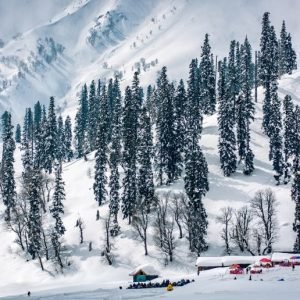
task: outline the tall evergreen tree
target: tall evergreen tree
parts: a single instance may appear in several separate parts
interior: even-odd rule
[[[96,92],[96,88],[94,80],[93,80],[90,85],[89,92],[88,105],[89,109],[88,118],[88,127],[89,143],[91,151],[95,150],[96,148],[95,136],[97,132],[97,129],[99,121],[100,105],[100,100],[98,96],[97,98]]]
[[[295,219],[293,225],[293,229],[296,233],[296,240],[294,244],[294,251],[298,253],[300,250],[300,167],[299,162],[295,167],[294,171],[293,182],[291,191],[291,195],[292,199],[295,203]],[[300,133],[298,130],[297,136],[299,137]]]
[[[280,178],[283,173],[283,166],[282,143],[281,128],[282,130],[281,115],[281,105],[280,101],[278,97],[277,88],[277,82],[273,80],[271,88],[271,105],[270,112],[271,112],[269,128],[270,144],[270,152],[269,157],[272,161],[273,165],[273,169],[275,173],[274,177],[278,185],[280,182]]]
[[[236,148],[236,142],[234,130],[235,121],[234,120],[234,102],[234,98],[230,92],[230,86],[228,86],[228,74],[227,61],[225,57],[223,61],[219,64],[219,80],[218,84],[219,106],[219,114],[218,118],[219,130],[219,145],[218,145],[220,157],[221,167],[225,176],[229,176],[236,171],[237,159],[235,152]]]
[[[73,153],[72,146],[72,124],[71,119],[68,115],[65,120],[64,130],[65,140],[65,159],[69,162],[70,162],[74,155]]]
[[[28,180],[28,198],[30,206],[29,210],[28,227],[28,234],[29,252],[33,260],[38,257],[41,261],[42,240],[41,233],[42,227],[42,223],[41,214],[42,214],[40,205],[41,201],[40,186],[41,188],[41,176],[38,170],[34,169],[30,175],[30,180]]]
[[[14,160],[15,142],[13,138],[13,128],[11,120],[11,115],[9,112],[5,111],[1,118],[2,128],[2,139],[3,145],[0,178],[1,184],[0,184],[3,202],[6,207],[5,214],[5,220],[10,221],[12,209],[15,207],[16,187],[14,176]]]
[[[99,128],[97,131],[97,149],[95,157],[96,162],[95,167],[95,179],[93,187],[94,191],[95,199],[98,202],[99,206],[106,201],[107,192],[106,188],[107,180],[106,172],[107,168],[107,152],[108,130],[109,130],[108,125],[108,104],[106,88],[104,84],[102,88],[101,107],[101,115],[100,119]]]
[[[21,128],[20,124],[17,124],[16,127],[15,138],[15,142],[17,143],[21,143]]]
[[[147,213],[150,213],[150,208],[155,205],[154,200],[155,199],[154,194],[153,171],[152,168],[153,146],[152,142],[151,125],[150,118],[145,107],[143,107],[141,113],[140,123],[139,130],[139,142],[137,156],[137,160],[139,167],[138,176],[137,178],[138,196],[139,205],[142,205]]]
[[[55,101],[53,97],[50,97],[50,101],[48,111],[48,115],[46,128],[45,145],[44,153],[45,155],[44,160],[45,158],[44,164],[45,170],[50,173],[52,173],[53,166],[56,158],[57,158],[57,152],[58,148],[57,139],[57,122],[55,110]]]
[[[120,198],[119,194],[120,186],[120,181],[119,168],[121,161],[121,139],[122,121],[121,119],[122,115],[121,96],[119,85],[119,81],[117,76],[114,81],[115,98],[113,118],[112,127],[113,125],[112,132],[110,150],[110,156],[109,163],[111,172],[109,180],[110,194],[110,203],[109,205],[110,213],[113,217],[113,227],[111,230],[111,235],[116,236],[119,231],[118,218],[117,220],[118,215]]]
[[[238,98],[237,105],[237,137],[238,151],[240,159],[244,164],[244,174],[249,175],[254,171],[253,160],[254,156],[250,146],[250,122],[254,120],[254,106],[252,97],[251,92],[252,88],[251,73],[253,70],[251,67],[251,47],[246,36],[244,44],[240,47],[241,55],[241,74],[240,78],[241,86],[241,92]]]
[[[64,234],[66,230],[62,221],[61,217],[64,213],[64,207],[63,202],[65,199],[64,182],[62,178],[62,170],[61,165],[57,165],[55,172],[55,183],[53,197],[52,206],[50,207],[50,211],[55,221],[55,225],[54,227],[56,232],[60,237]]]
[[[215,112],[216,100],[216,93],[215,89],[216,81],[213,60],[211,60],[211,48],[209,42],[209,37],[206,33],[202,50],[200,64],[200,104],[205,114],[212,114]]]
[[[178,162],[178,151],[175,139],[175,125],[174,100],[170,85],[167,76],[167,68],[163,67],[160,73],[159,78],[158,95],[160,104],[159,108],[158,119],[156,128],[157,132],[156,159],[158,172],[159,183],[162,184],[164,183],[169,184],[175,180],[178,173],[178,164],[181,162]]]
[[[76,115],[75,136],[76,147],[77,157],[79,158],[83,157],[84,153],[84,141],[85,137],[88,127],[88,95],[87,88],[86,84],[84,84],[79,101],[79,107]]]
[[[123,218],[128,218],[130,223],[133,215],[135,211],[137,200],[137,168],[136,164],[137,156],[136,152],[137,144],[137,131],[135,131],[136,121],[136,104],[133,98],[131,88],[127,87],[125,91],[125,95],[123,113],[122,120],[123,118],[123,128],[122,132],[123,140],[123,166],[124,172],[123,185],[122,204],[122,208]]]
[[[60,163],[64,161],[66,154],[65,137],[65,133],[64,124],[62,116],[59,116],[57,122],[57,159]]]

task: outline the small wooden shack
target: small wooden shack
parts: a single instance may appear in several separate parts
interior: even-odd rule
[[[132,271],[132,272],[128,275],[133,276],[133,282],[143,282],[152,280],[156,278],[158,278],[158,273],[153,266],[149,265],[150,264],[147,264],[139,266]]]

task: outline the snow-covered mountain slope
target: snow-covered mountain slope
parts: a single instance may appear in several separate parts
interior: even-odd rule
[[[65,242],[70,252],[71,267],[64,276],[41,271],[37,262],[33,261],[26,262],[17,245],[13,244],[14,234],[5,230],[5,224],[1,223],[0,240],[0,263],[1,267],[0,278],[0,296],[23,293],[28,289],[32,291],[69,287],[80,285],[82,290],[100,288],[115,287],[121,284],[125,286],[130,279],[128,275],[135,266],[148,263],[158,268],[162,277],[183,276],[190,273],[195,274],[195,257],[191,256],[185,239],[177,241],[178,245],[175,251],[175,262],[165,267],[163,257],[153,243],[153,229],[150,230],[149,243],[149,256],[145,257],[143,253],[143,244],[137,237],[132,227],[119,216],[121,233],[114,241],[114,249],[115,261],[114,266],[108,266],[100,255],[104,242],[104,226],[103,219],[107,216],[108,204],[103,205],[99,208],[93,197],[94,154],[90,153],[87,163],[82,159],[66,163],[63,167],[63,175],[66,185],[65,214],[63,220],[66,227]],[[274,249],[288,250],[292,248],[295,238],[292,228],[294,205],[290,197],[290,184],[286,185],[275,186],[271,164],[268,160],[268,140],[261,130],[263,90],[259,89],[259,101],[256,106],[255,121],[252,126],[252,146],[255,156],[255,173],[249,177],[242,174],[241,170],[229,178],[225,178],[220,170],[217,143],[218,139],[216,115],[204,118],[204,128],[201,142],[208,162],[210,190],[204,200],[204,204],[207,211],[209,224],[208,233],[209,250],[203,255],[223,255],[223,246],[220,237],[221,225],[216,223],[216,217],[219,213],[221,208],[229,205],[235,208],[241,207],[248,202],[258,189],[271,188],[275,193],[279,203],[278,214],[279,235]],[[280,96],[300,88],[299,73],[284,77],[280,83]],[[84,222],[84,243],[79,245],[79,232],[75,224],[79,216]],[[169,187],[160,188],[160,190],[170,189],[174,191],[183,190],[183,181],[179,180]],[[20,151],[16,155],[16,166],[17,178],[21,175]],[[96,221],[96,212],[98,208],[100,212],[100,221]],[[89,253],[88,248],[89,241],[93,243],[93,250]],[[46,268],[53,270],[51,266],[46,264]]]
[[[177,80],[182,77],[186,79],[190,60],[199,55],[205,32],[210,32],[213,50],[219,57],[227,53],[230,39],[243,39],[246,32],[255,49],[259,44],[260,20],[263,12],[269,9],[273,23],[278,29],[283,18],[287,19],[287,26],[293,37],[295,49],[300,50],[300,38],[297,34],[297,16],[300,6],[299,1],[266,1],[255,0],[250,2],[245,0],[220,1],[140,0],[68,0],[60,2],[60,9],[55,6],[42,17],[16,30],[22,33],[10,41],[8,33],[0,53],[0,77],[0,114],[5,107],[13,112],[16,121],[20,121],[23,116],[24,108],[39,100],[46,104],[50,95],[55,96],[63,114],[75,115],[78,92],[82,84],[96,78],[109,78],[116,71],[123,73],[122,86],[129,84],[137,64],[144,58],[146,68],[141,73],[141,84],[154,83],[156,72],[164,65],[168,66],[170,80]],[[130,272],[135,266],[149,262],[159,269],[163,277],[182,276],[195,272],[195,258],[190,255],[185,240],[178,241],[178,246],[175,252],[175,262],[166,267],[153,241],[153,232],[150,232],[148,257],[143,256],[143,245],[137,238],[132,228],[119,218],[122,232],[114,241],[115,266],[108,266],[100,255],[103,242],[103,220],[107,212],[107,204],[100,207],[100,221],[96,221],[97,204],[93,198],[94,156],[92,152],[88,161],[76,160],[63,166],[66,189],[65,214],[63,220],[66,227],[65,242],[70,252],[71,267],[64,276],[41,271],[36,261],[26,261],[13,241],[14,235],[6,230],[4,222],[0,224],[0,296],[24,293],[28,290],[34,291],[68,287],[73,291],[78,284],[80,289],[111,288],[128,282]],[[210,190],[204,201],[209,219],[208,240],[211,249],[204,255],[221,255],[223,250],[220,239],[220,226],[215,219],[221,207],[229,205],[237,208],[247,203],[257,190],[269,187],[273,189],[279,202],[278,214],[279,234],[275,249],[290,250],[295,238],[292,229],[294,205],[290,198],[290,185],[275,186],[271,165],[268,159],[268,141],[261,130],[263,90],[259,90],[259,102],[256,106],[256,116],[252,129],[252,146],[255,156],[255,171],[252,177],[245,177],[240,170],[230,178],[224,178],[220,169],[217,146],[218,136],[216,115],[204,119],[202,144],[209,167]],[[300,71],[281,79],[279,89],[281,100],[286,93],[291,95],[296,103],[300,104],[298,93],[300,89]],[[79,233],[75,223],[80,215],[85,224],[83,245],[79,245]],[[19,178],[21,174],[20,150],[16,154],[16,174]],[[180,180],[167,189],[182,190],[184,183]],[[34,1],[26,2],[28,13],[35,10]],[[88,251],[89,241],[93,242],[93,251]],[[1,202],[0,207],[2,213],[3,207]]]
[[[297,27],[299,2],[292,0],[281,2],[269,0],[259,1],[236,0],[232,1],[186,0],[143,0],[139,1],[129,0],[76,0],[50,1],[49,7],[42,6],[40,1],[21,0],[21,5],[14,5],[18,1],[10,1],[9,5],[0,2],[4,9],[0,14],[0,28],[10,28],[4,39],[4,46],[0,50],[0,112],[7,108],[14,113],[16,123],[20,122],[25,108],[38,100],[46,104],[50,95],[55,96],[62,108],[66,108],[65,113],[73,114],[73,108],[77,101],[77,95],[81,85],[94,79],[112,77],[115,71],[123,74],[123,86],[130,82],[134,69],[143,63],[142,72],[142,84],[153,82],[154,75],[163,65],[167,65],[172,79],[186,78],[190,59],[199,56],[205,32],[209,33],[214,54],[221,57],[228,53],[230,39],[244,40],[246,33],[254,48],[258,48],[261,17],[264,11],[270,11],[272,22],[278,31],[283,18],[287,18],[287,28],[292,34],[295,48],[299,50],[300,40]],[[8,26],[7,13],[17,18],[21,12],[29,16],[22,22],[16,22],[18,26]],[[44,42],[47,37],[62,45],[65,50],[56,56],[54,47]],[[42,40],[51,58],[51,62],[37,50],[38,38]],[[16,12],[11,11],[13,7],[19,8]],[[37,14],[40,10],[44,13]],[[28,18],[32,21],[25,22]],[[13,33],[15,38],[10,37]]]

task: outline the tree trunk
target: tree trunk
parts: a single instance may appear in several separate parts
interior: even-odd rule
[[[40,256],[39,254],[38,257],[39,261],[42,271],[44,271],[44,268],[41,257]]]

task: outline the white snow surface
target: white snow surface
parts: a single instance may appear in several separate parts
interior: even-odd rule
[[[109,78],[116,70],[124,72],[122,87],[130,83],[133,74],[132,67],[143,57],[148,63],[158,58],[158,64],[141,74],[141,84],[155,83],[156,72],[164,65],[168,66],[170,80],[187,79],[188,65],[193,57],[199,56],[205,32],[210,33],[214,53],[222,56],[228,52],[230,39],[243,39],[246,32],[255,49],[259,44],[260,23],[263,12],[269,9],[273,24],[279,29],[282,19],[286,19],[288,29],[292,34],[296,50],[300,49],[298,12],[300,7],[300,1],[245,0],[219,1],[149,0],[70,0],[61,2],[60,9],[52,8],[44,16],[16,29],[21,35],[12,40],[8,38],[17,32],[6,33],[4,48],[0,49],[0,56],[15,55],[24,61],[35,48],[36,40],[40,37],[52,37],[66,48],[62,56],[42,71],[32,72],[23,78],[14,78],[19,69],[14,65],[0,64],[0,80],[5,79],[11,80],[11,84],[5,90],[0,92],[0,114],[5,107],[13,112],[15,121],[20,121],[26,108],[38,100],[46,104],[50,95],[55,95],[64,117],[69,114],[74,118],[80,88],[84,82],[99,78]],[[250,282],[246,276],[238,277],[238,283],[222,269],[203,272],[196,279],[195,257],[189,253],[186,239],[178,240],[174,263],[165,266],[161,255],[153,243],[153,231],[149,237],[149,257],[143,256],[143,245],[132,228],[119,216],[121,233],[114,241],[115,262],[113,266],[108,266],[100,255],[104,240],[103,220],[108,212],[107,203],[99,208],[101,219],[96,221],[97,204],[93,197],[94,153],[90,153],[87,161],[77,160],[64,164],[63,169],[66,190],[65,213],[63,221],[67,229],[64,242],[70,251],[71,268],[59,276],[45,261],[46,272],[41,271],[37,262],[27,260],[13,242],[14,234],[8,232],[0,217],[0,297],[16,299],[21,299],[29,289],[36,299],[141,299],[146,298],[187,299],[281,299],[288,296],[289,299],[298,299],[300,290],[300,272],[297,266],[294,273],[289,269],[275,269],[263,275]],[[240,168],[231,178],[224,178],[220,169],[218,150],[217,115],[205,117],[201,144],[208,162],[210,189],[203,202],[208,214],[208,241],[210,248],[203,256],[219,256],[224,255],[222,242],[220,238],[221,225],[216,222],[216,217],[224,206],[240,207],[246,204],[258,189],[272,188],[278,200],[278,220],[279,234],[274,249],[282,252],[292,250],[295,237],[292,228],[295,207],[290,197],[291,184],[275,186],[271,164],[268,159],[268,140],[261,130],[263,90],[259,88],[259,100],[256,106],[255,120],[251,127],[251,144],[255,157],[255,172],[250,178],[243,175]],[[196,282],[168,293],[161,289],[137,291],[117,290],[121,284],[124,288],[132,279],[128,275],[137,265],[149,264],[161,272],[161,277],[170,279],[195,278]],[[96,24],[95,20],[102,15],[106,15],[107,11],[115,11],[123,13],[129,21],[118,25],[123,30],[120,35],[112,34],[110,42],[95,50],[87,41],[89,30]],[[300,105],[300,71],[290,76],[285,76],[280,80],[279,95],[281,99],[287,94],[291,95],[296,103]],[[79,234],[75,224],[79,216],[84,220],[84,243],[79,246]],[[183,191],[183,181],[179,180],[168,187],[162,187],[157,190]],[[16,177],[21,177],[20,151],[16,150]],[[31,0],[25,0],[28,13],[35,10]],[[87,244],[93,242],[93,250],[89,253]],[[5,211],[1,202],[0,209],[1,214]],[[103,62],[107,62],[108,68],[103,68]]]

